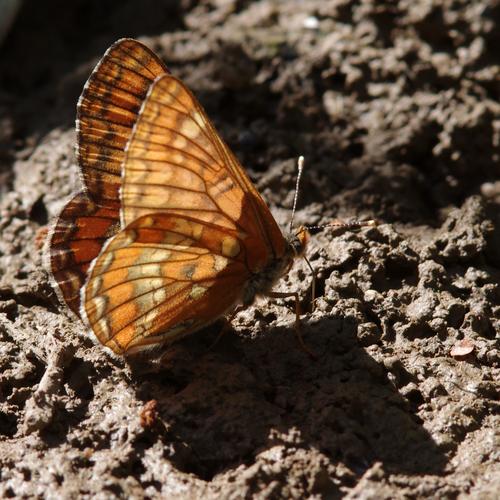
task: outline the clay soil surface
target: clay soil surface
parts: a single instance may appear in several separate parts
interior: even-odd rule
[[[191,0],[130,2],[46,0],[25,2],[0,51],[0,497],[5,498],[437,498],[497,498],[500,490],[498,401],[500,305],[499,55],[500,5],[496,0],[304,1]],[[172,71],[191,87],[249,173],[280,223],[288,224],[298,155],[307,157],[297,223],[320,224],[336,218],[376,218],[380,225],[358,231],[314,231],[307,254],[317,275],[317,307],[302,316],[304,341],[319,356],[315,362],[297,346],[292,300],[260,301],[234,318],[232,330],[210,349],[221,327],[220,323],[172,347],[160,365],[133,366],[111,357],[88,339],[82,325],[69,317],[53,292],[42,258],[44,230],[79,183],[74,152],[75,104],[87,77],[110,43],[125,36],[138,38],[156,51]],[[303,260],[279,283],[279,290],[299,290],[304,311],[310,311],[311,273]]]

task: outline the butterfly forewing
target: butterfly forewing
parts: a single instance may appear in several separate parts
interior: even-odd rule
[[[166,210],[187,215],[231,229],[237,228],[246,234],[246,245],[252,247],[252,253],[249,257],[250,269],[255,270],[263,267],[270,259],[283,255],[286,243],[268,208],[229,149],[218,135],[200,104],[181,81],[168,73],[158,78],[152,86],[142,108],[129,143],[124,164],[121,194],[122,212],[122,226],[126,225],[142,215]]]
[[[58,216],[49,237],[49,251],[50,269],[56,283],[59,296],[75,314],[79,315],[80,303],[80,290],[85,281],[89,264],[99,253],[104,242],[119,229],[119,190],[121,179],[121,167],[124,157],[124,150],[144,99],[151,84],[157,76],[165,73],[166,67],[150,50],[135,40],[124,39],[115,43],[106,53],[90,77],[79,100],[77,116],[77,158],[85,189],[69,201]]]

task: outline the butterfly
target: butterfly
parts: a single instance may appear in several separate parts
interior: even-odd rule
[[[134,39],[121,39],[110,47],[89,77],[77,106],[77,156],[83,189],[72,197],[59,214],[49,235],[49,265],[59,297],[86,325],[96,340],[115,354],[128,355],[170,344],[212,323],[240,306],[250,306],[258,295],[277,297],[295,296],[298,309],[298,294],[272,292],[273,286],[290,268],[295,258],[304,254],[309,232],[303,228],[285,237],[264,201],[233,153],[218,134],[199,102],[181,80],[172,75],[158,57],[144,45]]]

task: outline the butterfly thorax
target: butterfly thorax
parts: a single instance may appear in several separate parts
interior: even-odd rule
[[[295,259],[303,255],[309,238],[309,234],[305,228],[300,228],[297,234],[292,234],[287,237],[287,244],[285,252],[283,256],[273,259],[265,268],[252,274],[243,291],[242,302],[243,306],[250,306],[258,295],[267,295],[272,289],[275,283],[285,274],[289,271]]]

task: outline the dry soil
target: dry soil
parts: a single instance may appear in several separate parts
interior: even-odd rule
[[[27,0],[0,50],[0,497],[47,498],[414,498],[497,498],[500,487],[499,444],[500,216],[499,2],[493,0],[307,1],[184,0],[168,2]],[[83,326],[70,318],[56,298],[41,260],[44,229],[79,183],[73,147],[75,104],[87,76],[108,45],[124,36],[139,38],[160,54],[172,71],[192,88],[265,197],[278,220],[285,225],[290,217],[297,155],[304,154],[306,164],[297,222],[321,225],[335,218],[376,218],[380,225],[355,232],[315,231],[307,253],[318,279],[316,309],[303,315],[304,341],[319,357],[314,362],[299,348],[294,336],[293,302],[263,300],[235,318],[232,331],[212,348],[219,324],[169,349],[161,365],[135,367],[111,358],[87,338]],[[310,310],[311,272],[302,260],[279,285],[281,290],[299,290],[304,311]],[[462,346],[469,354],[458,356],[453,349]]]

